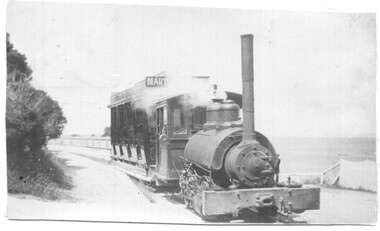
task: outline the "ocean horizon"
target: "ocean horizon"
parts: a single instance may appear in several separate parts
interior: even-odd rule
[[[337,137],[333,138],[327,137],[276,137],[270,138],[270,139],[277,153],[280,154],[281,163],[280,170],[281,173],[306,173],[321,172],[343,159],[351,161],[362,161],[367,160],[376,161],[376,138],[372,137],[349,137],[351,138]]]

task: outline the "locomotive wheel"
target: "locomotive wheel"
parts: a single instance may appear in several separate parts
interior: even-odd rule
[[[259,214],[263,215],[264,216],[275,216],[277,213],[277,207],[268,207],[266,208],[259,208],[258,210]]]
[[[210,184],[208,182],[204,181],[202,181],[201,184],[201,188],[204,190],[210,187]]]
[[[226,214],[224,215],[215,215],[203,216],[203,215],[201,216],[203,220],[207,221],[208,222],[228,222],[234,217],[230,214]]]
[[[211,187],[212,184],[211,179],[207,178],[209,177],[203,176],[202,176],[200,185],[203,190],[205,190]]]
[[[300,210],[302,209],[298,210],[294,210],[291,212],[298,214],[302,213],[306,210]]]
[[[192,209],[192,204],[191,200],[184,198],[184,203],[188,209]]]

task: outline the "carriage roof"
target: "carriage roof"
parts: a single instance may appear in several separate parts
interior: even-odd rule
[[[160,102],[167,100],[189,96],[196,94],[200,92],[205,92],[203,91],[195,91],[193,90],[189,91],[177,92],[170,94],[165,93],[166,90],[165,87],[159,88],[149,88],[145,86],[145,81],[139,81],[134,87],[126,89],[126,90],[119,92],[112,93],[110,103],[107,108],[111,108],[125,103],[133,102],[146,101],[147,97],[151,99],[147,106],[152,106]],[[231,92],[226,91],[227,98],[234,100],[241,108],[241,94],[237,93]]]

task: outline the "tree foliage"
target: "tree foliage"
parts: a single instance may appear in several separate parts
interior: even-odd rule
[[[33,78],[31,77],[32,71],[28,64],[26,60],[27,60],[25,56],[14,49],[13,45],[10,41],[9,38],[10,36],[7,32],[6,39],[7,61],[7,83],[10,82],[14,82],[29,81]]]
[[[13,150],[35,150],[39,149],[45,145],[48,139],[52,139],[57,138],[61,135],[66,119],[63,114],[62,110],[58,103],[48,96],[46,92],[34,88],[30,83],[32,70],[27,64],[26,57],[13,48],[13,44],[9,40],[9,34],[7,34],[7,88],[6,111],[6,129],[8,153]]]
[[[110,137],[111,135],[111,131],[110,127],[106,127],[104,128],[104,132],[102,136],[103,137]]]

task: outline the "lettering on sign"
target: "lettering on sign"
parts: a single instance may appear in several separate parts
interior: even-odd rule
[[[159,76],[161,77],[155,76],[151,77],[146,77],[146,87],[160,87],[165,86],[165,77]]]

